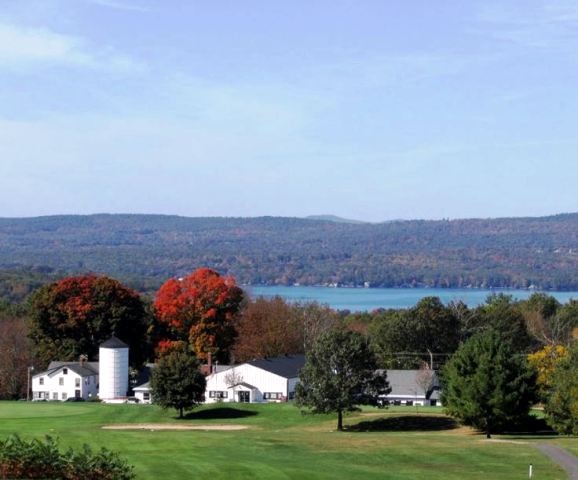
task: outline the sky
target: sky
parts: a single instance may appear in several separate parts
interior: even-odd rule
[[[0,217],[101,213],[156,213],[192,216],[299,216],[330,214],[369,221],[546,215],[578,210],[578,3],[573,0],[438,0],[387,1],[383,0],[0,0]]]

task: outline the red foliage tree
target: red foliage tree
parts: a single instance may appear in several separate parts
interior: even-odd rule
[[[92,358],[97,358],[99,345],[114,334],[128,344],[130,348],[131,363],[138,364],[145,360],[147,355],[146,349],[149,320],[145,307],[139,295],[116,280],[103,276],[88,275],[84,276],[69,277],[43,287],[36,291],[31,298],[31,335],[40,363],[45,364],[52,360],[76,360],[82,353]]]
[[[213,270],[206,268],[200,268],[185,278],[168,280],[158,291],[154,304],[155,313],[165,330],[164,338],[158,343],[158,350],[169,348],[172,342],[183,341],[188,343],[199,359],[205,360],[210,352],[218,360],[227,362],[230,350],[235,338],[234,321],[243,299],[243,291],[237,286],[234,278],[221,276]]]

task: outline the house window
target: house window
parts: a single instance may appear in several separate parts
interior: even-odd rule
[[[64,379],[65,378],[61,377],[59,379],[59,385],[62,386],[64,385]]]
[[[76,378],[75,381],[75,387],[78,387],[76,388],[80,387],[81,381],[81,379],[80,378]]]
[[[150,399],[150,393],[146,392],[143,392],[143,400],[145,401],[149,401]]]
[[[67,394],[66,392],[62,392],[61,394],[61,398],[62,400],[66,400],[67,398]]]
[[[293,391],[289,392],[288,398],[289,400],[293,400],[295,397],[295,393],[296,392]]]
[[[57,392],[53,392],[53,397],[52,395],[53,400],[58,400],[58,394]]]
[[[228,392],[226,391],[209,391],[209,398],[213,398],[220,399],[228,398]]]
[[[39,385],[44,385],[44,377],[40,377],[39,381]]]
[[[271,400],[277,400],[282,398],[282,393],[276,392],[265,392],[263,396],[264,399]]]
[[[68,374],[68,370],[67,368],[63,368],[63,374],[66,375]]]

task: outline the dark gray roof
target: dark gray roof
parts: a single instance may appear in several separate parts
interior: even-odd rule
[[[391,391],[389,395],[408,396],[417,396],[429,398],[434,390],[439,390],[439,381],[436,373],[433,372],[431,385],[427,392],[424,392],[424,388],[418,382],[418,375],[421,370],[387,370],[387,379],[391,388]]]
[[[66,362],[54,361],[49,364],[47,371],[37,373],[35,376],[43,375],[47,374],[49,375],[55,373],[60,369],[65,367],[76,373],[82,377],[94,376],[99,374],[99,366],[98,362]]]
[[[100,345],[101,348],[128,348],[128,345],[121,341],[120,339],[113,335],[112,337]]]
[[[132,388],[150,388],[150,379],[152,372],[153,368],[155,367],[155,363],[148,363],[139,371],[137,377],[131,382],[134,387]]]
[[[305,356],[301,354],[299,355],[289,355],[273,358],[258,359],[251,361],[245,363],[267,371],[285,378],[295,378],[299,376],[299,372],[303,367],[305,363]]]

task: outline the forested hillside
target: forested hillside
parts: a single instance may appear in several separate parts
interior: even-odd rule
[[[129,281],[134,287],[145,291],[156,287],[166,278],[185,274],[200,266],[208,266],[226,274],[234,275],[242,284],[323,284],[362,285],[367,281],[372,286],[506,287],[578,288],[578,214],[566,214],[549,217],[428,221],[398,221],[379,224],[358,224],[309,219],[267,217],[255,218],[193,218],[153,215],[117,215],[61,216],[19,219],[0,219],[0,269],[9,272],[1,275],[0,282],[17,282],[21,272],[33,283],[40,282],[40,277],[88,271],[101,272]]]

